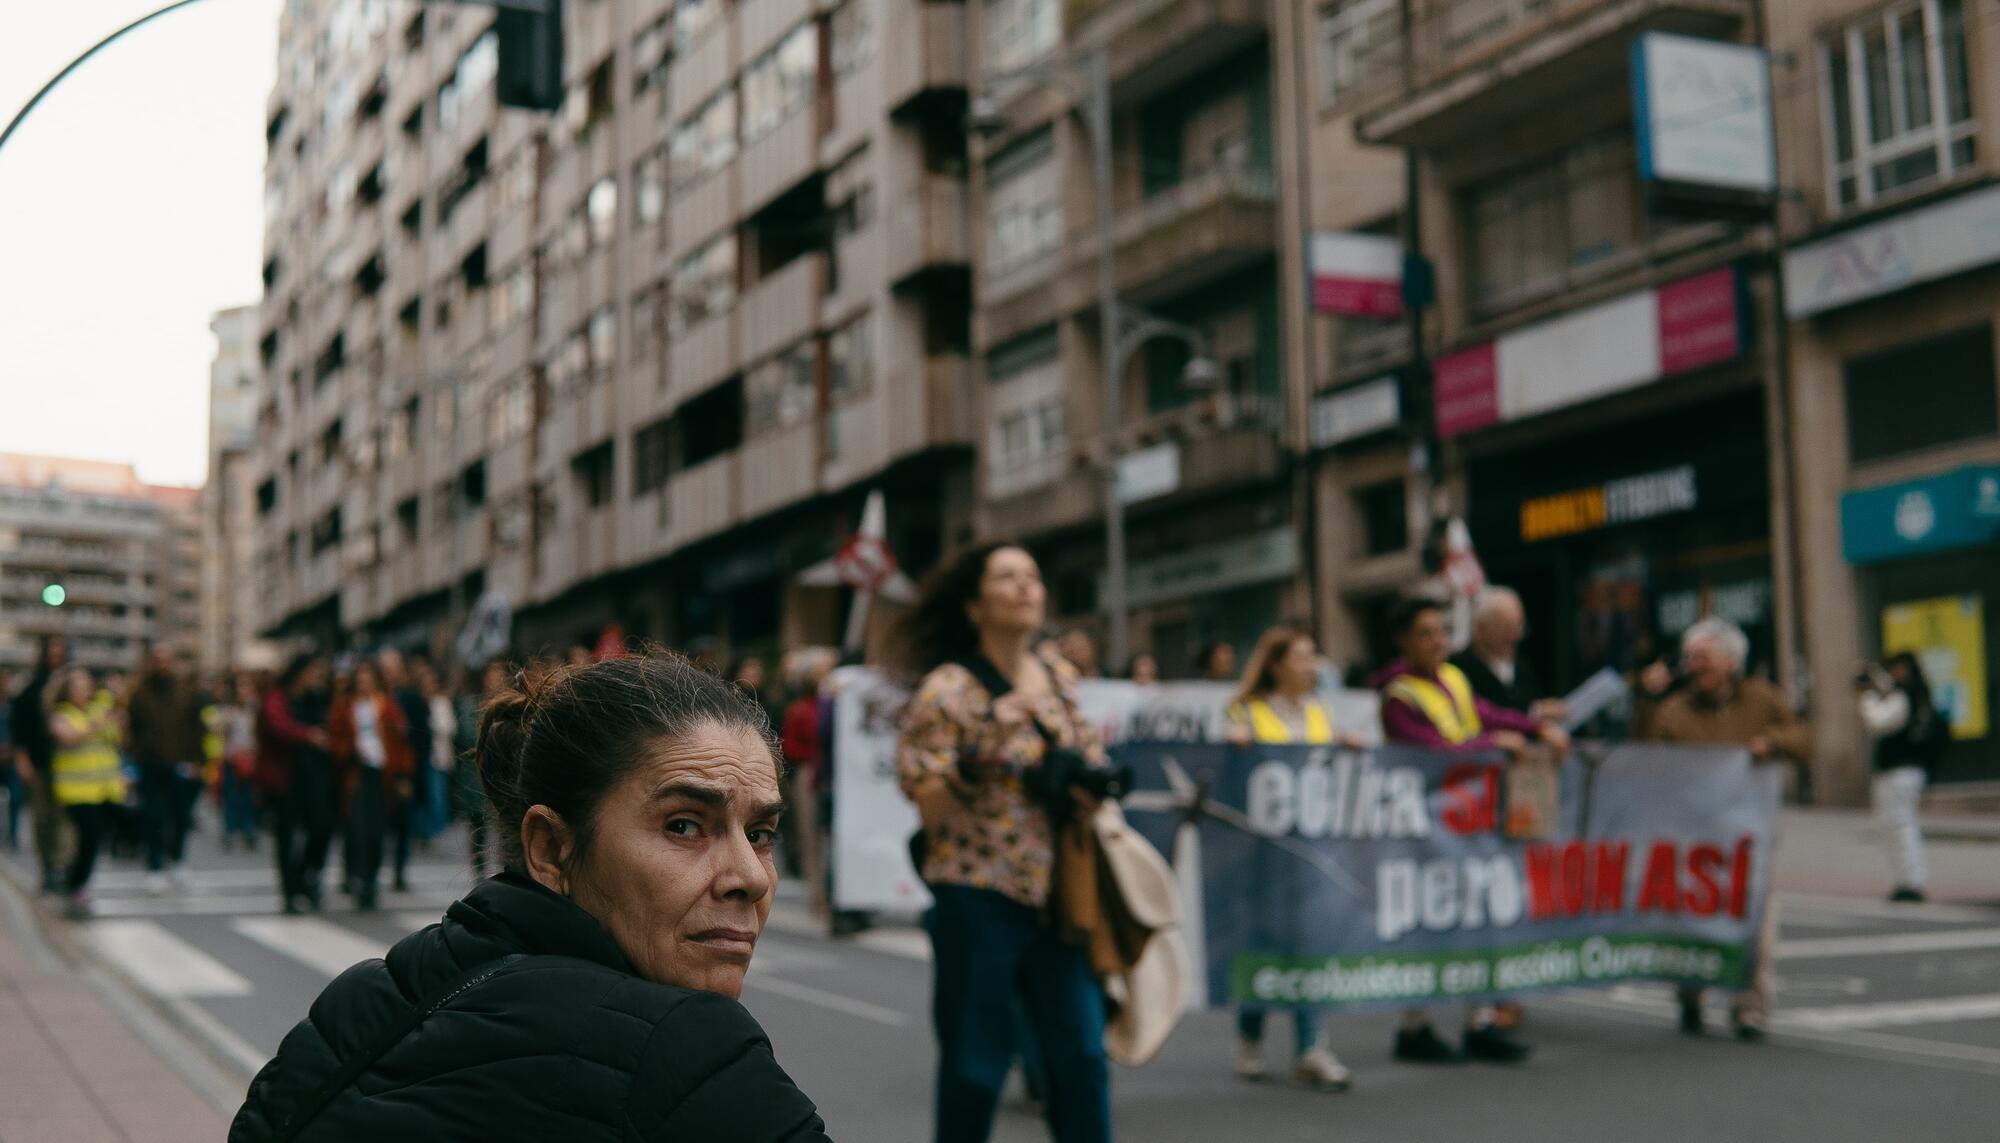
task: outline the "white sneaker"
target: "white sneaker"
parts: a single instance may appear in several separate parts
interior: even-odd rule
[[[169,883],[166,873],[158,871],[147,872],[144,878],[144,892],[150,896],[163,896],[169,891]]]
[[[1295,1079],[1302,1084],[1317,1090],[1335,1092],[1347,1090],[1351,1085],[1351,1073],[1327,1048],[1315,1046],[1298,1058],[1294,1073]]]
[[[174,890],[183,893],[189,892],[193,886],[191,875],[184,866],[176,865],[168,873],[169,880]]]
[[[1260,1081],[1267,1077],[1267,1068],[1260,1042],[1238,1039],[1236,1046],[1233,1069],[1238,1078],[1248,1081]]]

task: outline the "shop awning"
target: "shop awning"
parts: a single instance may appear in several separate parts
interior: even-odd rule
[[[1970,466],[1918,480],[1852,491],[1842,497],[1841,507],[1844,556],[1850,564],[1870,564],[1917,555],[1959,549],[2000,539],[2000,466]]]

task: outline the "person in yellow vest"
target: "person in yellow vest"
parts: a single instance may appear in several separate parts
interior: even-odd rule
[[[1381,713],[1385,742],[1446,751],[1478,752],[1496,750],[1519,755],[1531,740],[1539,740],[1561,754],[1568,750],[1568,736],[1558,723],[1498,706],[1478,697],[1464,672],[1449,662],[1450,638],[1443,606],[1434,600],[1416,597],[1398,606],[1393,623],[1401,656],[1370,679],[1381,695]],[[1468,1009],[1462,1055],[1439,1036],[1426,1010],[1408,1009],[1394,1044],[1394,1057],[1405,1062],[1425,1063],[1448,1062],[1464,1058],[1506,1063],[1524,1062],[1532,1050],[1496,1022],[1495,1004],[1477,1004]]]
[[[1357,750],[1365,745],[1359,737],[1339,729],[1326,705],[1315,696],[1319,662],[1314,638],[1292,627],[1275,627],[1265,633],[1250,658],[1229,710],[1229,739],[1238,745],[1267,744],[1339,745]],[[1310,1005],[1290,1006],[1295,1023],[1297,1050],[1294,1076],[1301,1083],[1320,1091],[1344,1091],[1351,1085],[1351,1074],[1330,1049],[1322,1011]],[[1239,1078],[1259,1081],[1267,1075],[1262,1041],[1267,1009],[1246,1004],[1238,1009],[1238,1033],[1234,1069]]]
[[[74,919],[87,918],[90,912],[88,886],[101,842],[111,823],[112,808],[123,803],[125,788],[118,752],[121,736],[115,704],[109,693],[98,688],[90,672],[77,667],[64,675],[54,695],[49,721],[56,748],[52,772],[55,801],[64,808],[75,829],[76,847],[66,874],[67,912]]]

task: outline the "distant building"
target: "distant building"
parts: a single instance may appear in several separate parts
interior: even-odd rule
[[[144,484],[130,465],[0,452],[0,666],[26,666],[33,661],[39,639],[50,634],[69,638],[73,661],[96,670],[124,670],[135,666],[146,644],[162,639],[184,653],[193,652],[199,628],[199,490]]]
[[[203,671],[216,671],[240,664],[253,637],[257,598],[252,572],[254,557],[253,481],[250,476],[252,432],[255,416],[257,365],[257,308],[250,306],[218,311],[210,325],[217,339],[217,351],[211,368],[208,477],[200,501],[201,570],[200,633],[197,661]]]

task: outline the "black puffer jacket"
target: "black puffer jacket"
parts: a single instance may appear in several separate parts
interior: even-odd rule
[[[253,1082],[231,1129],[231,1143],[272,1140],[349,1057],[366,1051],[415,1006],[429,1005],[470,971],[514,954],[527,954],[453,996],[344,1087],[296,1138],[303,1140],[642,1140],[825,1143],[824,1127],[813,1105],[779,1066],[759,1025],[738,1003],[726,997],[652,983],[638,977],[606,930],[579,907],[524,877],[505,874],[485,881],[449,909],[443,921],[400,941],[384,959],[358,963],[330,984]]]

